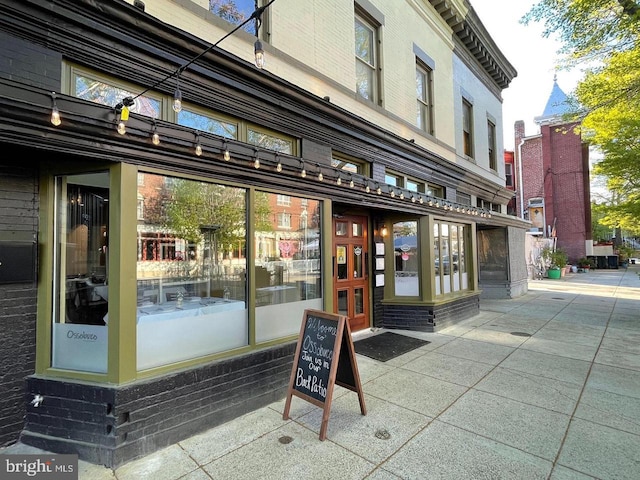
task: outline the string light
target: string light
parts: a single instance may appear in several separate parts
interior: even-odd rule
[[[323,174],[321,168],[319,164],[316,164],[318,170],[318,174],[317,177],[318,181],[323,181]]]
[[[355,184],[353,178],[353,177],[350,173],[350,179],[349,186],[350,188],[354,188]]]
[[[182,94],[179,88],[179,80],[180,74],[182,70],[182,66],[176,73],[176,88],[174,94],[174,98],[172,106],[173,110],[177,113],[181,112],[182,108]]]
[[[421,194],[419,197],[419,203],[422,204],[424,203],[424,198]]]
[[[255,42],[254,46],[255,60],[255,64],[258,69],[263,69],[266,63],[264,52],[261,41],[259,39]]]
[[[336,185],[340,186],[342,184],[342,180],[341,175],[339,172],[338,175],[336,182]]]
[[[282,172],[282,164],[280,160],[279,154],[277,153],[276,152],[276,157],[277,163],[276,168],[277,172]]]
[[[197,156],[201,156],[203,152],[202,147],[200,142],[200,138],[199,134],[196,134],[196,140],[195,153]]]
[[[414,203],[416,202],[416,199],[414,195],[411,195],[411,202]]]
[[[52,105],[50,121],[55,126],[59,126],[61,123],[61,119],[59,111],[57,105],[56,100],[56,96],[55,92],[51,92],[52,101]]]
[[[370,189],[370,185],[368,179],[365,187],[365,189],[366,193],[370,193],[371,187]]]
[[[230,153],[228,148],[228,144],[226,140],[224,140],[223,143],[223,157],[225,161],[229,161],[231,157],[230,158]]]
[[[157,131],[157,126],[154,121],[152,139],[152,143],[157,146],[158,145],[160,144],[160,137]]]
[[[401,190],[399,197],[402,201],[404,198],[405,197],[403,192]]]
[[[380,186],[377,182],[376,185],[376,193],[379,195],[381,195],[382,191]]]
[[[260,167],[260,161],[258,157],[258,153],[259,153],[257,149],[254,149],[254,160],[253,164],[256,169],[259,169]]]
[[[177,114],[182,110],[182,94],[179,88],[179,77],[182,71],[198,60],[214,48],[221,42],[242,28],[248,23],[254,19],[257,23],[258,29],[261,24],[261,18],[264,11],[276,0],[270,0],[267,4],[256,9],[252,14],[217,41],[205,49],[199,54],[173,72],[146,89],[134,97],[127,97],[120,103],[131,102],[129,105],[133,104],[134,99],[154,89],[175,75],[176,75],[176,89],[174,95],[174,101],[172,107]],[[264,52],[261,42],[257,40],[254,46],[254,51],[256,58],[256,66],[261,69],[265,64]],[[119,104],[116,109],[120,108],[121,104]]]
[[[304,161],[301,160],[301,169],[300,176],[303,178],[307,177],[306,176],[306,172],[305,168]]]

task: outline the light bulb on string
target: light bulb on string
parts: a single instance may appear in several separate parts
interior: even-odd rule
[[[201,144],[199,135],[196,135],[196,140],[195,153],[197,156],[201,156],[203,152]]]
[[[160,137],[157,131],[157,127],[154,122],[154,124],[152,138],[152,143],[157,146],[158,145],[160,144]]]
[[[55,92],[51,92],[52,100],[52,105],[50,121],[55,126],[59,126],[61,123],[61,119],[59,111],[57,105],[56,100],[56,96]]]
[[[323,174],[319,165],[318,163],[317,165],[318,173],[317,177],[318,181],[323,181]]]
[[[128,120],[129,116],[129,110],[127,106],[126,105],[121,107],[119,111],[119,118],[117,126],[117,131],[120,135],[124,135],[126,132],[126,121]]]
[[[350,180],[349,185],[350,188],[354,188],[355,184],[352,176],[350,176]]]
[[[258,69],[263,69],[266,63],[264,51],[262,44],[260,40],[256,40],[254,46],[255,60],[255,64]]]
[[[174,97],[172,106],[173,110],[177,113],[181,112],[182,108],[182,94],[179,88],[179,78],[181,71],[181,69],[179,69],[176,74],[176,88],[174,93]]]
[[[336,181],[336,185],[340,186],[342,184],[342,180],[340,175],[339,173]]]
[[[260,167],[260,162],[258,156],[258,149],[254,150],[254,160],[253,164],[255,169],[259,169]]]
[[[265,65],[266,61],[263,47],[261,42],[258,37],[260,28],[262,23],[262,20],[260,16],[258,16],[255,21],[256,21],[256,41],[254,44],[254,52],[255,58],[254,63],[258,69],[263,69]]]
[[[230,151],[229,151],[227,142],[228,141],[224,140],[223,145],[223,158],[225,161],[229,161],[231,157],[230,155]]]
[[[382,190],[380,186],[378,185],[380,184],[375,184],[377,185],[376,190],[376,192],[379,196],[382,192]]]
[[[370,193],[370,191],[371,189],[369,184],[367,180],[367,183],[365,187],[365,189],[366,193]]]
[[[301,170],[300,174],[301,178],[305,178],[306,176],[306,171],[305,167],[304,162],[301,162]]]
[[[282,166],[282,162],[281,164],[280,158],[278,154],[276,154],[276,158],[277,162],[276,169],[277,172],[282,172],[283,167]]]

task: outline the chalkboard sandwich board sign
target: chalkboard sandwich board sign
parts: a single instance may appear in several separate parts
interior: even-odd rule
[[[304,314],[293,363],[292,370],[283,416],[284,420],[288,419],[293,394],[323,409],[323,415],[320,433],[320,440],[325,440],[333,389],[335,384],[356,392],[358,396],[362,415],[366,415],[366,408],[356,361],[356,356],[347,317],[316,310],[306,309]]]

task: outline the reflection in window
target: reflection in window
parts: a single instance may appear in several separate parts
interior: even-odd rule
[[[393,226],[394,253],[395,259],[394,265],[395,279],[395,296],[419,296],[419,263],[418,234],[417,236],[418,225],[417,221],[396,222]]]
[[[109,184],[109,176],[107,172],[55,177],[56,213],[54,232],[55,253],[54,296],[52,344],[52,364],[54,368],[103,373],[107,372],[107,338],[108,282]]]
[[[75,81],[73,86],[75,90],[73,93],[78,98],[113,107],[127,97],[134,97],[134,104],[129,107],[130,111],[139,114],[154,118],[160,118],[161,102],[148,96],[141,95],[137,96],[139,92],[133,92],[93,78],[83,74],[75,73]]]
[[[247,142],[254,145],[267,149],[288,154],[293,154],[293,141],[290,139],[250,128],[248,128],[247,135]]]
[[[255,239],[255,293],[256,342],[262,342],[297,334],[300,327],[300,322],[305,309],[322,309],[320,242],[321,238],[321,213],[319,200],[289,196],[289,227],[283,227],[276,212],[280,195],[257,191],[256,196],[253,224]],[[297,229],[290,228],[295,225]]]
[[[466,226],[441,222],[435,222],[434,227],[434,278],[437,295],[469,289],[469,281],[466,262],[466,238],[468,230]]]
[[[200,131],[212,133],[223,137],[237,139],[238,137],[238,129],[237,124],[225,121],[209,116],[190,111],[184,108],[177,114],[177,123]]]
[[[470,102],[464,99],[463,98],[462,107],[463,119],[462,123],[463,129],[463,153],[469,157],[474,157],[473,122],[473,108]]]
[[[416,60],[416,84],[417,110],[416,123],[419,128],[429,134],[433,134],[432,107],[433,109],[432,98],[432,70],[420,61]]]
[[[378,75],[377,40],[378,35],[377,28],[373,23],[367,20],[362,16],[356,16],[354,20],[355,40],[356,76],[356,93],[364,98],[373,102],[377,102]]]
[[[145,222],[138,222],[137,306],[137,365],[139,370],[146,369],[248,345],[248,329],[246,303],[246,190],[239,188],[145,173],[144,185],[138,186],[138,195],[144,199]]]
[[[259,6],[259,0],[209,0],[209,11],[230,23],[238,26],[248,19]],[[242,29],[256,36],[258,27],[256,21],[249,21]]]

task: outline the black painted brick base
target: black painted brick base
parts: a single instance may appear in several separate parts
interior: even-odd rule
[[[20,442],[57,453],[77,453],[80,459],[113,468],[135,459],[149,454],[281,399],[286,395],[295,348],[295,342],[219,361],[192,369],[117,387],[79,383],[34,376],[27,378],[27,414]],[[29,403],[36,393],[45,398],[40,406],[34,407]]]
[[[479,296],[470,296],[444,304],[436,305],[382,305],[383,314],[382,320],[377,326],[382,328],[434,332],[451,325],[479,314]]]

